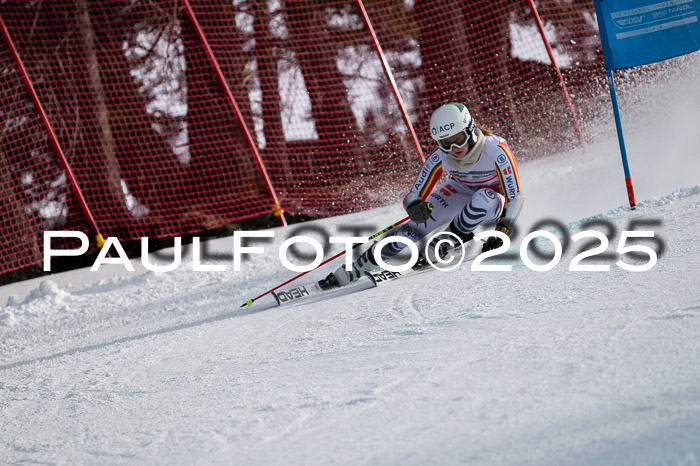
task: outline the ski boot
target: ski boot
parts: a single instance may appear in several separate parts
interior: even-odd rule
[[[374,259],[372,252],[373,248],[371,247],[361,254],[353,264],[352,270],[348,272],[343,264],[335,272],[331,273],[324,279],[319,282],[319,286],[323,289],[344,286],[359,279],[365,272],[374,270],[379,268]]]

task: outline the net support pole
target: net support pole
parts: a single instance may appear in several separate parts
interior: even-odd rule
[[[551,65],[556,77],[557,82],[563,95],[569,111],[580,145],[583,146],[584,142],[582,134],[567,88],[555,59],[551,45],[548,38],[546,36],[542,22],[537,9],[533,0],[527,0],[533,16],[549,57]]]
[[[389,83],[405,124],[408,129],[418,157],[422,165],[426,161],[420,145],[420,142],[414,129],[402,98],[388,63],[381,47],[378,39],[362,0],[355,0],[355,4],[363,20],[365,26],[371,38],[373,46],[379,58],[386,77]]]
[[[635,210],[636,206],[636,202],[634,192],[627,156],[619,110],[613,74],[612,70],[607,69],[607,74],[616,127],[621,154],[629,203],[631,210]]]
[[[19,70],[35,108],[39,115],[48,135],[52,147],[60,163],[66,174],[67,178],[76,197],[81,210],[94,234],[96,244],[100,249],[105,243],[105,239],[98,227],[94,217],[63,151],[55,132],[45,111],[42,105],[24,64],[15,46],[8,29],[1,15],[0,16],[0,28],[5,42]]]
[[[210,45],[188,0],[181,0],[187,16],[199,40],[204,47],[209,61],[232,109],[238,124],[252,153],[259,172],[265,183],[269,195],[273,203],[273,213],[278,219],[281,226],[288,226],[276,193],[259,151],[231,89],[224,76],[218,61]]]

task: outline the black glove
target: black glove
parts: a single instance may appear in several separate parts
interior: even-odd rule
[[[493,250],[500,248],[503,244],[503,240],[497,237],[493,236],[487,239],[484,244],[482,248],[482,252]]]
[[[482,248],[482,252],[484,252],[497,249],[503,246],[503,241],[500,237],[492,236],[487,239]],[[500,223],[499,222],[494,230],[500,231],[506,234],[506,235],[510,235],[511,229]]]
[[[433,206],[429,203],[427,203],[421,199],[416,199],[406,206],[406,211],[409,215],[410,219],[416,223],[425,223],[430,218],[430,214]]]

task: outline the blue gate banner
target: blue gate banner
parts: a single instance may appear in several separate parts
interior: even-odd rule
[[[606,69],[611,70],[633,67],[671,58],[696,51],[700,49],[700,0],[594,0],[594,4],[600,31]]]

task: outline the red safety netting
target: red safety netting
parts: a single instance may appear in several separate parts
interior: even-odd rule
[[[87,231],[89,227],[84,218],[79,214],[80,210],[62,167],[52,148],[39,116],[31,100],[18,70],[7,48],[0,48],[0,114],[2,121],[0,134],[0,273],[40,262],[43,257],[43,231],[60,230],[70,230]],[[57,240],[53,243],[55,247],[77,248],[79,243],[69,240]]]
[[[16,1],[0,2],[0,15],[60,145],[95,224],[87,218],[60,162],[5,40],[0,46],[0,112],[3,116],[0,168],[3,246],[0,255],[0,273],[40,262],[44,229],[77,230],[126,240],[194,233],[242,219],[271,214],[277,209],[271,191],[285,212],[310,215],[335,215],[396,202],[412,179],[422,160],[356,2],[335,0],[116,0],[93,2],[88,0]],[[568,90],[572,108],[552,66],[528,2],[441,0],[368,0],[363,3],[395,80],[425,156],[435,148],[426,129],[430,112],[445,101],[465,102],[479,122],[507,138],[521,160],[578,146],[579,140],[571,110],[580,120],[593,116],[586,100],[607,92],[593,9],[587,2],[555,0],[537,2],[539,14]],[[269,185],[255,160],[258,154],[269,177]],[[226,86],[217,80],[216,67],[221,70]]]
[[[529,4],[526,0],[504,1],[417,0],[410,2],[367,0],[366,4],[407,103],[423,146],[431,150],[434,145],[425,129],[432,111],[443,102],[459,101],[467,105],[477,121],[509,140],[520,159],[535,157],[571,148],[579,144],[572,115]],[[603,63],[592,2],[537,1],[543,30],[551,45],[554,58],[562,74],[577,117],[588,106],[585,97],[606,93]]]

